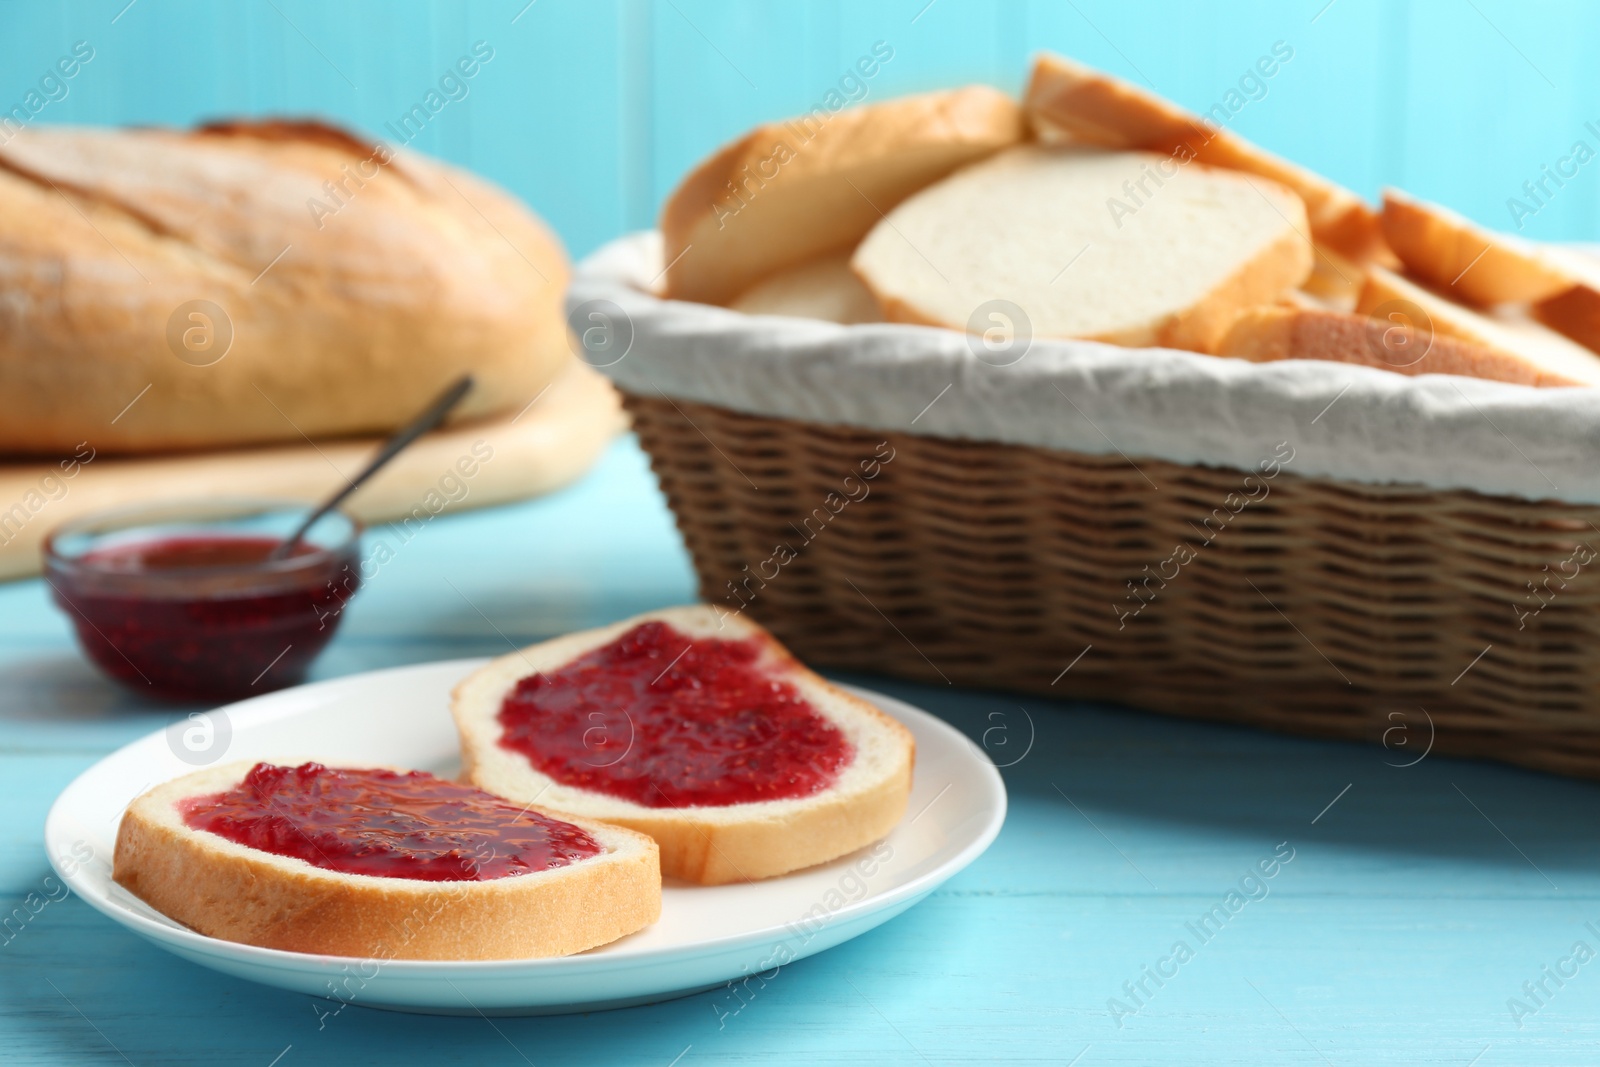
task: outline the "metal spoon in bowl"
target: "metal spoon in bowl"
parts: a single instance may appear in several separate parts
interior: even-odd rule
[[[310,513],[294,531],[267,556],[269,562],[288,558],[294,548],[317,521],[338,506],[399,453],[419,437],[437,427],[474,385],[473,375],[467,374],[456,381],[434,399],[426,409],[388,439],[380,450],[366,466],[331,497]]]

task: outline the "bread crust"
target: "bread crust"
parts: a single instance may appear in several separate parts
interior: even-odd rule
[[[1534,305],[1531,310],[1535,319],[1589,349],[1600,352],[1600,290],[1587,284],[1579,284],[1554,297]]]
[[[869,703],[842,691],[803,666],[765,630],[739,616],[718,617],[714,608],[699,606],[652,612],[605,627],[566,636],[497,659],[464,680],[453,693],[452,708],[461,736],[464,772],[474,784],[520,804],[538,797],[545,808],[596,818],[650,835],[660,846],[662,875],[708,885],[757,880],[824,863],[881,839],[900,821],[906,810],[912,779],[915,740],[904,726]],[[641,621],[661,620],[688,634],[760,641],[766,665],[794,684],[819,711],[857,736],[857,764],[867,760],[858,738],[870,736],[875,751],[886,753],[881,765],[851,781],[849,767],[832,790],[796,800],[670,809],[651,808],[599,793],[561,786],[533,769],[525,759],[499,746],[498,710],[506,692],[521,677],[562,663],[609,642]]]
[[[1429,345],[1423,355],[1415,359],[1390,350],[1386,343],[1392,325],[1363,315],[1324,309],[1280,307],[1261,307],[1243,314],[1233,325],[1217,354],[1261,363],[1291,359],[1313,359],[1370,366],[1412,376],[1427,374],[1453,374],[1539,387],[1579,385],[1583,383],[1496,349],[1446,336],[1433,336],[1430,343],[1419,338],[1414,343]]]
[[[153,908],[207,936],[271,949],[372,959],[467,960],[518,959],[564,955],[605,944],[656,921],[660,911],[660,872],[656,845],[643,835],[582,819],[556,815],[583,828],[608,850],[603,855],[548,872],[476,882],[434,882],[344,874],[243,846],[183,824],[175,806],[182,799],[224,790],[240,782],[253,764],[244,762],[193,773],[150,790],[130,805],[120,824],[113,861],[114,880]]]
[[[0,151],[0,382],[0,453],[60,455],[88,439],[101,454],[172,451],[390,432],[446,384],[468,370],[478,382],[453,417],[465,421],[519,408],[553,378],[569,356],[561,300],[569,272],[555,236],[512,197],[468,174],[403,149],[380,163],[389,150],[316,123],[239,123],[198,131],[59,128],[21,130]],[[216,348],[181,355],[184,336],[205,341],[205,320],[188,318],[197,299],[220,306],[232,330],[232,344],[215,363]],[[219,343],[225,324],[204,309]]]
[[[1304,201],[1312,235],[1317,241],[1358,262],[1389,261],[1375,211],[1354,193],[1309,170],[1267,152],[1226,129],[1209,127],[1203,120],[1152,93],[1107,74],[1050,53],[1037,55],[1024,96],[1024,108],[1041,140],[1069,140],[1109,148],[1184,154],[1204,164],[1258,175],[1291,189]]]
[[[664,204],[660,222],[666,263],[666,294],[671,298],[723,304],[775,272],[825,254],[849,249],[896,203],[955,169],[1022,140],[1026,129],[1017,102],[987,86],[971,86],[850,108],[820,119],[814,115],[763,125],[719,149],[688,174]]]
[[[1480,227],[1454,212],[1414,198],[1394,189],[1386,189],[1381,220],[1386,239],[1409,272],[1459,299],[1479,305],[1541,301],[1551,298],[1579,284],[1571,272],[1529,243]]]

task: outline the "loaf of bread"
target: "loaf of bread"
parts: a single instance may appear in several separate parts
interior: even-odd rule
[[[625,826],[649,835],[659,844],[662,875],[705,884],[765,879],[833,859],[883,838],[905,815],[911,784],[915,744],[908,729],[870,704],[834,686],[799,663],[765,630],[743,618],[705,606],[661,610],[595,630],[566,635],[494,660],[459,684],[451,701],[468,776],[475,785],[513,801]],[[819,717],[806,726],[775,722],[759,709],[740,702],[719,711],[715,702],[729,698],[716,661],[721,649],[703,643],[734,642],[781,700],[801,699]],[[505,742],[512,728],[501,715],[508,699],[536,675],[551,713],[517,735],[549,752],[578,747],[583,753],[554,776]],[[796,796],[781,791],[791,758],[806,763],[818,757],[814,748],[786,748],[785,728],[799,731],[802,741],[835,730],[847,744],[848,758],[823,787]],[[643,677],[616,677],[594,660],[596,652],[631,640],[646,626],[667,626],[668,642],[648,658]],[[714,803],[688,792],[699,787],[719,788],[732,777],[773,798]],[[606,696],[595,707],[569,680],[574,674]],[[670,641],[684,647],[674,657]]]
[[[459,422],[521,407],[551,380],[569,356],[561,303],[569,269],[559,243],[535,217],[505,192],[452,167],[314,123],[274,122],[217,124],[192,131],[31,128],[14,134],[0,152],[0,454],[58,454],[87,441],[102,454],[194,449],[391,431],[448,383],[469,370],[478,383],[454,416]]]
[[[890,320],[971,329],[1003,305],[1018,308],[1028,321],[1010,326],[1038,337],[1093,339],[1132,346],[1164,345],[1210,352],[1238,314],[1300,285],[1310,272],[1312,255],[1302,202],[1296,194],[1272,181],[1193,163],[1181,167],[1158,154],[1023,145],[964,169],[910,198],[888,214],[858,247],[852,264]]]

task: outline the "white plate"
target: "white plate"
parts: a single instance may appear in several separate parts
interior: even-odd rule
[[[110,864],[117,823],[125,806],[147,787],[222,759],[396,764],[453,776],[458,767],[456,734],[447,710],[449,689],[484,660],[472,659],[385,670],[288,689],[228,706],[129,744],[80,775],[53,804],[44,831],[52,866],[77,895],[113,920],[183,958],[237,977],[329,999],[330,1013],[347,1004],[445,1014],[543,1014],[617,1007],[663,1000],[708,988],[816,953],[866,932],[906,910],[983,853],[1001,828],[1006,809],[1005,787],[991,761],[963,734],[927,713],[884,695],[855,691],[908,726],[916,740],[915,781],[907,817],[881,845],[806,871],[754,884],[711,887],[667,883],[659,922],[611,945],[570,957],[522,961],[368,961],[259,948],[210,938],[163,917],[111,881]]]

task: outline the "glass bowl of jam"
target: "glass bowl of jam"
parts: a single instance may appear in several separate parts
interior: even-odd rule
[[[284,559],[268,558],[308,514],[305,503],[261,500],[198,500],[131,507],[88,517],[54,530],[44,544],[44,569],[56,603],[72,619],[84,654],[103,672],[137,692],[162,700],[228,701],[299,683],[335,632],[346,602],[358,588],[360,523],[339,511],[322,517]]]

